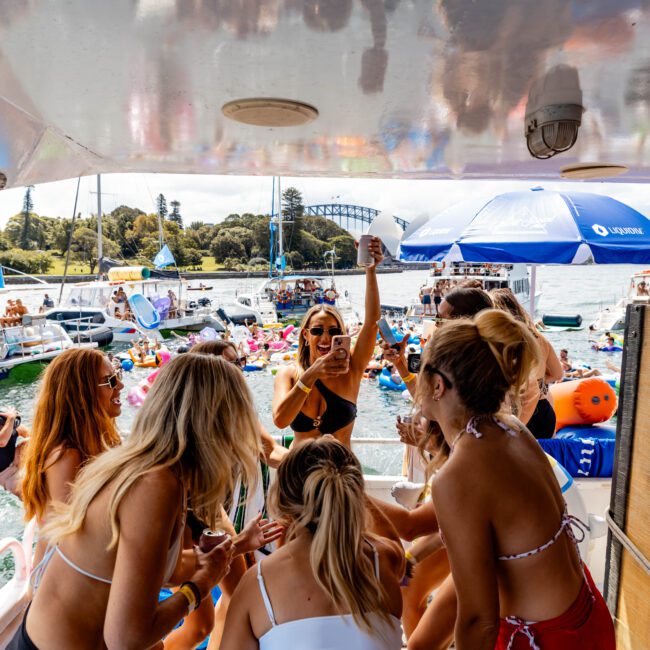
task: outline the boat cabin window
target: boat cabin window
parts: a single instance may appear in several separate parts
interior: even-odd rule
[[[108,287],[96,288],[98,287],[73,287],[66,303],[68,307],[86,307],[90,306],[101,307],[105,307],[110,300],[111,292]]]

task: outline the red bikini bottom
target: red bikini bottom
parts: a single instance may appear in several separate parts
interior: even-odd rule
[[[596,587],[586,565],[584,569],[586,578],[576,599],[566,612],[552,619],[540,622],[528,623],[516,617],[509,617],[500,620],[500,630],[495,650],[616,650],[615,636],[612,618],[602,596]]]

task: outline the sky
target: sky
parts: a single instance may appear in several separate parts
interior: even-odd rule
[[[324,203],[348,203],[387,211],[408,221],[424,213],[433,216],[450,205],[480,194],[489,197],[503,192],[523,190],[536,186],[567,191],[582,191],[607,194],[630,205],[650,218],[650,194],[645,184],[508,181],[364,179],[283,177],[281,181],[282,190],[293,185],[302,193],[304,205]],[[198,220],[208,223],[219,222],[232,213],[269,213],[271,208],[272,177],[183,175],[165,174],[102,174],[102,212],[107,213],[122,204],[155,213],[155,198],[161,193],[165,195],[168,205],[173,200],[181,201],[180,211],[186,224]],[[71,217],[74,206],[77,178],[37,185],[33,194],[34,211],[39,215]],[[0,227],[4,228],[9,218],[21,211],[25,188],[0,190]],[[86,216],[97,211],[96,176],[81,178],[77,211]]]

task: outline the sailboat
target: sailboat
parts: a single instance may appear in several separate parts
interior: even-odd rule
[[[136,336],[144,335],[156,338],[165,338],[173,331],[184,332],[201,330],[207,326],[223,332],[224,326],[216,316],[210,298],[204,297],[196,301],[187,299],[187,281],[183,279],[178,271],[171,273],[161,270],[175,263],[172,253],[164,241],[162,223],[159,215],[159,238],[160,250],[153,261],[157,268],[110,266],[103,257],[100,178],[98,174],[98,280],[73,283],[65,301],[60,305],[46,311],[44,315],[48,322],[82,323],[80,329],[91,329],[95,336],[100,336],[102,332],[110,332],[114,341],[129,342]]]
[[[330,257],[332,268],[331,277],[311,274],[293,274],[285,275],[286,265],[283,225],[281,183],[280,178],[273,177],[272,207],[269,223],[270,237],[268,278],[262,282],[256,290],[237,294],[237,303],[246,308],[257,310],[264,324],[298,321],[315,305],[324,304],[335,306],[342,314],[346,321],[356,322],[360,319],[353,308],[347,290],[341,295],[337,289],[334,276],[335,251],[328,251],[324,257]],[[277,185],[277,213],[275,209],[276,194]]]

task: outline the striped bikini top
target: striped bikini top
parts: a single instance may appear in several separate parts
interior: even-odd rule
[[[510,555],[497,556],[497,560],[502,561],[508,561],[520,559],[532,556],[545,550],[554,544],[559,538],[562,533],[565,532],[578,549],[578,544],[584,540],[586,534],[589,529],[587,525],[578,518],[569,514],[565,503],[563,512],[558,529],[551,539],[545,543],[529,551]],[[483,437],[483,434],[477,429],[479,422],[487,420],[497,425],[507,433],[515,436],[517,432],[511,427],[494,416],[478,416],[470,419],[464,429],[459,434],[452,444],[449,452],[452,453],[456,443],[463,433],[467,432],[477,438]],[[444,537],[440,529],[441,537],[444,544]],[[575,536],[577,530],[579,537]]]

